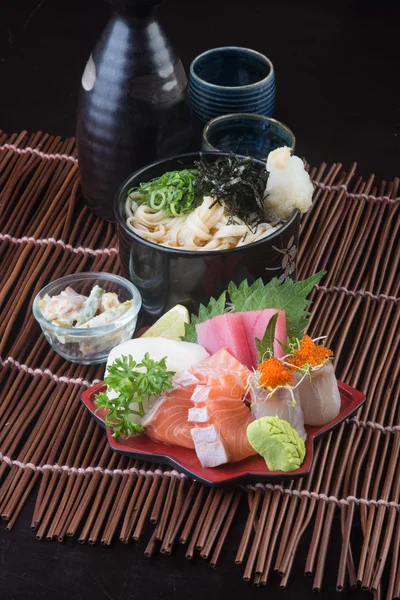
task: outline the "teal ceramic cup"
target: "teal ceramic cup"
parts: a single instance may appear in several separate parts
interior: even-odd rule
[[[192,110],[196,119],[204,124],[218,116],[234,113],[250,113],[268,116],[273,114],[275,99],[275,75],[272,63],[267,57],[255,50],[233,46],[210,49],[195,58],[190,67],[189,84],[189,93]]]
[[[283,146],[288,146],[293,152],[295,147],[295,137],[292,131],[284,124],[274,119],[260,115],[241,113],[236,113],[215,118],[205,125],[202,136],[202,151],[232,153],[248,156],[265,161],[271,151]]]

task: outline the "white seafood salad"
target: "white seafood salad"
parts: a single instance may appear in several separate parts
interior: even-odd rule
[[[63,327],[83,329],[96,328],[111,323],[122,316],[129,310],[132,305],[132,300],[120,302],[117,294],[113,292],[106,292],[101,287],[95,285],[88,296],[79,294],[71,287],[67,287],[57,295],[50,297],[47,293],[39,302],[39,307],[45,319],[56,325]]]

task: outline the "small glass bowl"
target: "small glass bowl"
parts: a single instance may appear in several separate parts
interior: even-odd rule
[[[142,302],[141,296],[137,288],[130,282],[122,277],[113,274],[93,272],[89,273],[77,273],[63,277],[52,282],[43,288],[36,296],[33,303],[33,313],[41,328],[47,340],[54,350],[65,359],[75,363],[84,364],[100,364],[106,362],[109,352],[116,346],[130,339],[134,332]],[[45,319],[39,306],[39,302],[47,293],[50,297],[57,295],[67,287],[72,287],[77,293],[88,295],[95,285],[99,285],[107,292],[116,292],[121,303],[132,299],[132,305],[126,313],[111,323],[102,326],[89,329],[83,328],[63,327],[55,324]]]
[[[293,152],[295,147],[295,137],[292,131],[284,124],[274,119],[260,115],[245,113],[237,113],[222,116],[212,120],[204,127],[202,138],[202,150],[213,152],[217,151],[248,156],[262,160],[266,160],[270,152],[282,146],[288,146]]]

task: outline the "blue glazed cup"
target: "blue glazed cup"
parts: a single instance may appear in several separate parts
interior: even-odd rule
[[[210,49],[195,58],[190,67],[189,86],[190,100],[194,116],[204,124],[217,116],[235,113],[250,113],[271,116],[274,110],[275,98],[275,77],[273,65],[267,57],[256,51],[251,49],[232,46]]]
[[[272,151],[285,145],[294,151],[295,145],[295,137],[292,131],[284,124],[274,119],[260,115],[240,113],[218,117],[212,120],[205,126],[202,136],[202,150],[212,152],[218,151],[228,153],[232,152],[237,154],[265,160]]]

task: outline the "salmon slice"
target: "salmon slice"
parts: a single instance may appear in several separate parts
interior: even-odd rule
[[[229,352],[227,348],[222,348],[213,355],[198,363],[192,366],[190,370],[200,383],[210,385],[216,382],[222,382],[226,377],[230,377],[232,382],[234,380],[237,384],[243,388],[246,386],[247,379],[250,374],[249,369],[238,360]]]
[[[230,461],[236,462],[256,453],[247,441],[247,426],[254,418],[243,400],[250,371],[228,352],[226,348],[222,348],[216,354],[193,366],[188,371],[184,371],[173,378],[174,387],[159,399],[151,410],[144,418],[142,422],[148,436],[155,441],[171,445],[177,445],[196,450],[197,455],[203,467],[214,467]]]
[[[225,459],[217,464],[222,464],[229,461],[236,462],[256,453],[249,443],[247,437],[247,426],[255,419],[241,398],[228,395],[223,396],[216,392],[215,386],[198,386],[204,388],[202,400],[203,406],[198,406],[189,410],[188,415],[189,422],[197,423],[198,427],[192,428],[191,433],[199,459],[203,466],[216,466],[215,461],[220,459],[213,455],[217,449],[215,445],[218,441],[223,444],[225,453],[221,452],[219,445],[218,454]]]
[[[188,421],[188,410],[194,406],[191,400],[194,385],[184,387],[175,387],[162,396],[144,418],[142,423],[146,430],[146,434],[152,439],[156,441],[171,445],[176,445],[192,449],[195,447],[190,431],[192,426]]]
[[[235,462],[242,460],[256,453],[247,440],[247,425],[255,419],[243,400],[250,371],[235,358],[225,349],[221,349],[214,355],[192,367],[194,374],[202,383],[196,386],[191,397],[194,406],[188,412],[188,421],[198,425],[190,430],[194,442],[197,455],[203,467],[214,467],[230,461]]]

